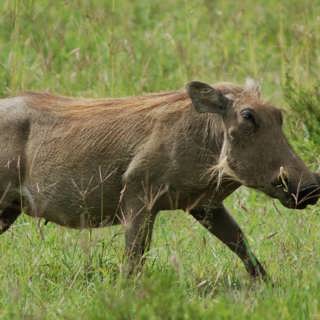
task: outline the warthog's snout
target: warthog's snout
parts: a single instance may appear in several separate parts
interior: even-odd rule
[[[281,166],[280,173],[277,179],[276,187],[281,189],[284,193],[286,200],[282,201],[284,205],[290,208],[299,209],[305,209],[308,205],[312,205],[316,204],[320,196],[320,187],[319,182],[316,175],[314,177],[313,182],[306,184],[302,184],[300,180],[298,183],[293,183],[290,179],[288,173]]]
[[[313,184],[313,185],[306,186],[302,188],[301,187],[301,191],[297,191],[296,199],[294,193],[292,193],[292,197],[294,198],[295,203],[295,207],[298,209],[302,209],[306,208],[307,205],[312,205],[316,204],[319,198],[320,194],[320,186],[318,185]]]

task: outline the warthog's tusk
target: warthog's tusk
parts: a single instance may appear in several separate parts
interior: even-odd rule
[[[283,188],[285,192],[289,192],[288,183],[288,174],[286,170],[285,170],[283,166],[280,167],[280,172],[279,177],[281,181],[281,183],[284,188]]]

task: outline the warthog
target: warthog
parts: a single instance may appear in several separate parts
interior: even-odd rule
[[[131,273],[141,266],[144,254],[149,246],[154,222],[159,210],[182,209],[191,215],[239,256],[251,276],[265,276],[266,272],[249,248],[243,232],[223,205],[224,199],[242,185],[259,190],[272,197],[279,199],[284,206],[295,209],[302,209],[317,202],[319,186],[315,174],[311,173],[289,145],[282,131],[282,115],[280,110],[261,100],[259,89],[253,82],[243,86],[224,83],[211,86],[202,82],[192,81],[184,90],[120,99],[79,99],[56,96],[46,93],[26,93],[20,96],[0,100],[0,213],[1,232],[7,230],[20,214],[22,210],[29,215],[72,228],[95,228],[122,223],[125,227],[127,272]]]

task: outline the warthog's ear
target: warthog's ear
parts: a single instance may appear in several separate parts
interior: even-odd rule
[[[245,84],[245,91],[249,92],[250,93],[255,96],[255,97],[260,98],[261,94],[261,86],[259,82],[251,78],[247,78]]]
[[[231,104],[229,99],[227,98],[218,90],[205,83],[200,82],[196,81],[191,81],[193,82],[188,83],[186,87],[187,92],[191,99],[192,103],[196,110],[200,113],[207,113],[205,112],[213,113],[217,113],[223,115],[225,115],[227,111]]]

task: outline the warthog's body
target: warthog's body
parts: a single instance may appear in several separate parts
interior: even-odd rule
[[[144,188],[143,197],[160,195],[169,190],[168,196],[163,196],[158,203],[159,209],[186,209],[195,205],[200,201],[213,201],[220,204],[226,195],[238,187],[239,183],[233,183],[233,187],[221,188],[216,193],[216,181],[206,172],[217,160],[222,137],[217,137],[217,142],[203,160],[204,155],[201,151],[202,130],[208,130],[199,115],[195,122],[192,118],[198,114],[188,106],[183,108],[186,98],[184,93],[172,93],[164,96],[146,97],[134,99],[108,100],[102,102],[79,100],[67,100],[52,96],[39,94],[30,94],[24,97],[3,100],[2,105],[9,105],[0,117],[8,123],[9,117],[14,119],[10,126],[10,132],[4,131],[12,139],[17,138],[8,144],[11,148],[19,142],[19,147],[13,156],[1,151],[1,169],[7,171],[7,161],[21,158],[21,186],[25,199],[26,213],[66,226],[77,228],[96,227],[116,223],[122,218],[120,199],[121,192],[125,188],[126,180],[132,180],[135,188]],[[213,115],[211,121],[215,121],[221,126],[218,116]],[[6,188],[8,182],[5,178],[1,191]],[[10,166],[13,172],[17,166],[13,161]],[[164,99],[171,100],[171,104],[163,103]],[[165,105],[157,105],[157,100]],[[17,117],[22,120],[19,124]],[[153,190],[146,190],[152,186]]]
[[[0,223],[4,232],[13,222],[24,207],[26,213],[65,226],[76,228],[90,228],[122,223],[126,226],[127,253],[130,261],[130,270],[136,265],[150,241],[152,227],[157,211],[164,209],[184,209],[190,213],[241,257],[251,275],[264,274],[262,267],[248,250],[241,231],[223,207],[222,201],[242,184],[253,187],[281,200],[287,207],[304,207],[316,200],[299,202],[299,188],[312,186],[307,196],[318,187],[314,176],[292,152],[281,131],[281,116],[279,111],[259,100],[256,92],[231,85],[217,85],[214,89],[195,82],[188,87],[189,96],[185,91],[163,93],[133,98],[97,100],[73,99],[38,93],[30,93],[17,97],[0,100],[0,210]],[[234,108],[245,105],[255,110],[259,124],[255,127],[240,127],[245,125],[238,119],[239,115],[231,115],[231,100]],[[234,134],[235,124],[242,130],[243,140]],[[227,106],[229,111],[220,112]],[[291,193],[296,195],[294,202]],[[254,146],[256,139],[259,145]],[[256,136],[250,137],[257,131]]]

